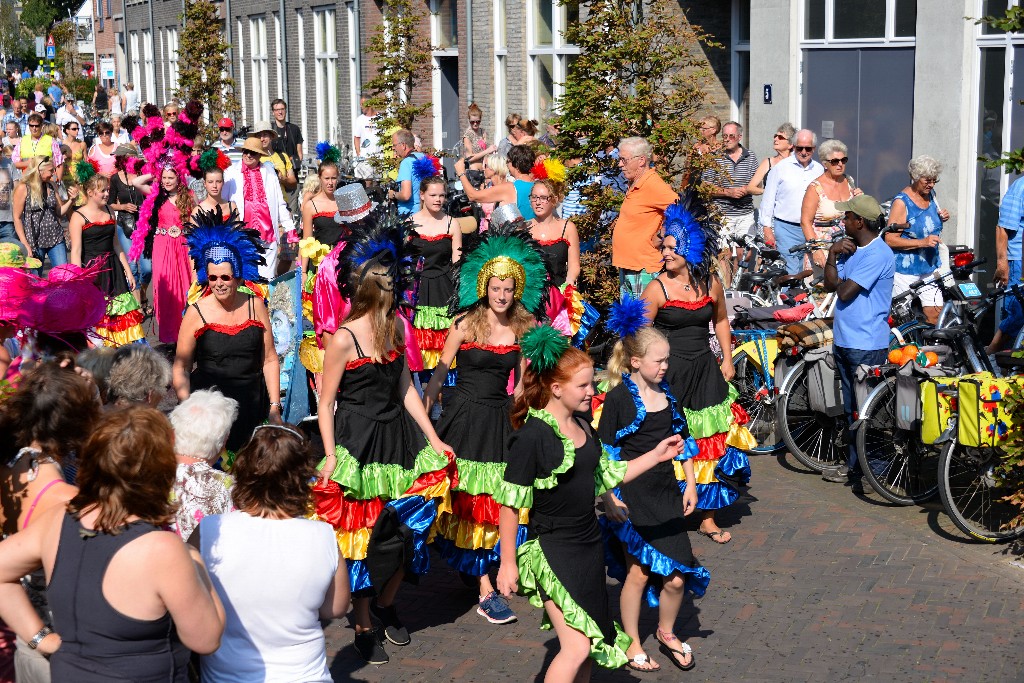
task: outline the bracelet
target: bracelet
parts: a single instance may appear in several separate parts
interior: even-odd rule
[[[282,404],[278,401],[274,401],[276,402],[270,402],[269,406],[271,407],[275,407],[276,406],[280,411],[283,407]]]
[[[36,650],[43,639],[54,632],[50,627],[44,625],[27,644],[30,649]]]

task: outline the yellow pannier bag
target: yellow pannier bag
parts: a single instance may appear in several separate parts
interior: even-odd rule
[[[958,382],[958,442],[964,446],[990,448],[999,446],[1005,442],[1013,425],[1010,417],[1006,412],[1005,397],[1022,389],[1020,383],[1016,378],[1002,379],[986,373],[980,375],[967,375]]]
[[[950,393],[944,393],[943,390],[951,387],[955,390],[960,377],[934,377],[923,380],[920,385],[921,415],[921,439],[924,444],[934,444],[948,427],[950,418],[957,413],[957,399],[955,391]]]

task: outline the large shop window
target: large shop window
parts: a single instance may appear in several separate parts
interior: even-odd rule
[[[337,140],[338,106],[338,79],[337,68],[338,56],[336,36],[336,13],[334,9],[314,9],[314,47],[316,82],[317,120],[318,140]]]
[[[579,20],[579,4],[562,4],[557,0],[527,0],[528,56],[530,62],[528,70],[528,110],[530,117],[539,120],[543,129],[545,122],[554,114],[557,100],[561,95],[569,67],[579,52],[579,48],[565,41],[563,34],[569,24]]]
[[[875,42],[913,39],[916,35],[917,6],[919,0],[803,0],[803,40],[827,43],[849,41],[864,41]]]

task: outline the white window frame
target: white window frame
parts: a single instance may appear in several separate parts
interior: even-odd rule
[[[313,8],[314,18],[314,51],[316,80],[317,126],[318,140],[337,140],[338,107],[337,42],[337,17],[335,7]]]
[[[301,107],[301,123],[303,138],[305,140],[309,140],[308,116],[306,103],[307,99],[306,62],[306,39],[304,26],[305,22],[301,8],[295,11],[296,23],[296,29],[299,65],[299,87]]]
[[[254,122],[270,120],[270,100],[268,72],[267,32],[265,15],[254,15],[249,17],[250,58],[252,82],[253,116]]]
[[[142,103],[148,100],[155,105],[160,106],[156,101],[156,87],[153,38],[152,31],[148,30],[142,32],[143,36],[144,62],[145,73],[146,99],[141,99]]]
[[[129,80],[141,91],[143,80],[141,66],[141,58],[140,49],[139,32],[136,31],[129,34],[129,42],[131,53],[131,76]]]
[[[537,19],[535,6],[537,0],[527,0],[527,43],[528,47],[527,108],[529,118],[540,120],[542,116],[539,104],[539,96],[536,72],[539,58],[550,55],[552,63],[552,100],[549,106],[549,111],[554,113],[558,101],[563,94],[568,65],[568,56],[580,55],[580,47],[564,42],[563,34],[567,23],[567,14],[566,7],[560,4],[558,0],[552,0],[552,36],[551,45],[543,46],[536,45],[536,33]]]
[[[244,48],[245,40],[245,34],[243,31],[243,21],[239,17],[236,22],[237,26],[238,53],[239,75],[239,87],[241,111],[241,117],[243,125],[248,125],[249,121],[246,100],[247,93],[245,71],[245,52]]]
[[[741,7],[740,0],[732,0],[731,50],[732,48],[730,98],[730,119],[741,122],[740,108],[742,103],[743,93],[740,88],[740,64],[739,53],[745,53],[750,54],[750,45],[749,38],[745,40],[740,40],[740,11]]]
[[[359,41],[358,26],[355,2],[351,1],[345,3],[347,25],[348,57],[351,120],[354,131],[356,119],[362,114],[360,103],[361,89],[361,75],[359,71],[359,63],[357,48]],[[339,144],[342,148],[354,141],[354,136],[343,145]],[[359,150],[353,150],[354,156],[359,156]]]
[[[432,97],[432,122],[433,146],[437,149],[451,150],[459,144],[461,140],[450,141],[446,148],[443,138],[443,120],[441,108],[441,84],[440,59],[448,57],[458,58],[459,54],[458,45],[454,47],[432,50],[432,66],[431,75]],[[441,17],[439,13],[440,0],[430,0],[429,6],[430,12],[430,39],[431,45],[439,45],[441,36]],[[448,0],[453,3],[458,0]]]
[[[178,31],[175,27],[167,30],[166,39],[166,43],[168,58],[168,80],[170,97],[173,97],[178,88],[179,72],[178,50],[179,52]]]
[[[838,39],[834,37],[834,0],[825,0],[825,39],[806,39],[806,0],[798,0],[799,8],[799,34],[801,47],[837,47],[848,48],[853,47],[912,46],[916,45],[916,36],[895,36],[895,9],[897,0],[886,0],[885,37],[874,38]],[[918,0],[918,13],[927,9],[927,0]]]
[[[494,97],[493,104],[494,114],[493,143],[497,143],[505,133],[504,124],[505,118],[508,112],[507,89],[507,64],[508,60],[507,37],[507,17],[506,12],[507,0],[492,0],[492,19],[494,54],[493,69]]]
[[[284,62],[283,45],[284,39],[282,29],[280,12],[273,13],[274,29],[275,55],[275,59],[277,90],[277,98],[284,99]]]

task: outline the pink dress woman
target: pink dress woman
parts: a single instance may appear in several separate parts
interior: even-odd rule
[[[155,315],[160,343],[176,344],[182,317],[187,304],[187,294],[191,281],[192,275],[186,238],[182,231],[182,225],[179,210],[171,200],[162,204],[159,210],[153,245],[152,258],[153,269],[152,284]]]

